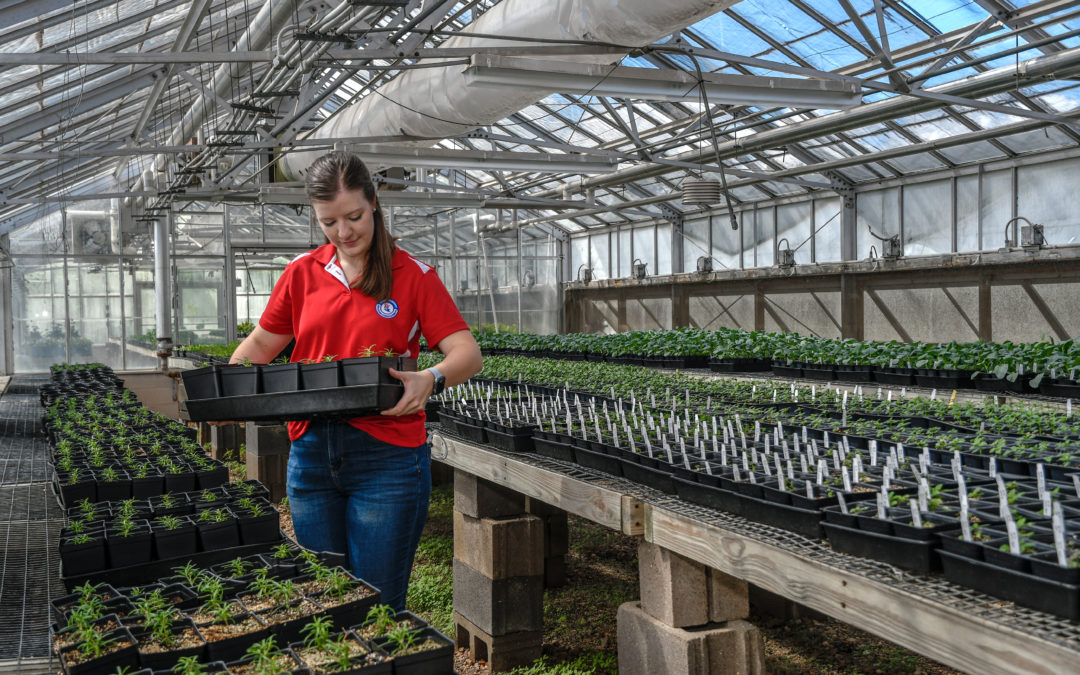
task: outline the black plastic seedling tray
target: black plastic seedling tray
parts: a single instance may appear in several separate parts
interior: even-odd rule
[[[404,388],[402,384],[372,384],[332,388],[194,400],[187,400],[188,415],[192,421],[224,421],[233,420],[256,421],[301,420],[353,417],[391,408],[401,399]]]
[[[941,549],[939,553],[947,580],[1015,603],[1022,606],[1052,614],[1076,622],[1080,622],[1080,586],[1063,583],[993,565]]]
[[[829,542],[833,549],[840,552],[881,561],[906,569],[922,573],[928,573],[942,570],[938,555],[939,542],[936,537],[926,540],[917,540],[872,532],[843,526],[826,520],[823,524]]]

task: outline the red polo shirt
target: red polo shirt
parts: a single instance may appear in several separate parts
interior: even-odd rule
[[[288,264],[275,286],[259,323],[268,332],[295,335],[296,342],[291,358],[293,362],[305,359],[319,360],[328,354],[340,359],[357,357],[368,346],[380,353],[390,347],[396,354],[414,357],[418,354],[421,332],[432,347],[451,333],[469,329],[447,290],[432,268],[397,248],[392,257],[393,280],[391,298],[381,302],[350,287],[343,271],[337,264],[335,246],[327,244],[301,255]],[[423,412],[399,417],[372,415],[349,419],[350,424],[385,442],[406,447],[416,447],[426,442]],[[306,432],[309,421],[290,421],[288,425],[290,440],[297,440]]]

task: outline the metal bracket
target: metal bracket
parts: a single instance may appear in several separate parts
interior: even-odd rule
[[[661,216],[676,226],[682,226],[684,219],[683,213],[675,209],[666,203],[659,203],[657,205],[661,212]]]

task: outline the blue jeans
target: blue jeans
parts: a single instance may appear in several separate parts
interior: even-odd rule
[[[414,448],[396,446],[381,441],[343,421],[315,421],[301,438],[292,443],[287,472],[287,493],[298,542],[307,549],[347,554],[351,572],[382,591],[382,602],[403,611],[414,555],[426,520],[430,493],[430,454],[427,444]]]

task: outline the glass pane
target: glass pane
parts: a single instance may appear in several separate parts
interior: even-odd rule
[[[67,339],[63,264],[62,260],[34,261],[24,258],[18,260],[12,271],[12,292],[14,367],[15,372],[46,371],[53,363],[67,362]],[[71,347],[78,352],[78,356],[86,356],[91,354],[90,346],[80,343]]]
[[[812,202],[802,202],[793,204],[784,204],[777,207],[777,242],[787,238],[787,243],[795,252],[795,259],[798,264],[811,263],[811,249],[809,241],[812,233]]]
[[[633,229],[633,258],[647,264],[649,272],[653,273],[656,268],[656,260],[655,251],[656,245],[654,228],[650,227]]]
[[[626,229],[618,231],[618,268],[617,277],[624,278],[630,277],[631,273],[631,264],[632,260],[631,253],[631,239],[632,235],[631,231]]]
[[[590,247],[590,258],[592,265],[594,279],[607,279],[609,276],[609,240],[608,233],[593,235],[589,237]]]
[[[684,222],[683,231],[683,244],[682,248],[683,258],[682,270],[688,272],[697,270],[697,261],[699,257],[712,255],[709,249],[709,240],[710,218],[699,218]]]
[[[211,344],[226,342],[224,290],[224,265],[222,259],[204,259],[181,258],[175,260],[177,275],[175,282],[175,292],[177,299],[175,322],[178,327],[177,337],[182,344]],[[230,280],[229,292],[234,292],[234,282]]]
[[[983,174],[982,200],[980,210],[983,226],[982,230],[983,234],[980,248],[984,250],[999,248],[1004,242],[1004,227],[1012,217],[1012,210],[1013,202],[1011,172],[1006,170]]]
[[[856,194],[857,236],[856,259],[865,259],[869,257],[873,246],[877,257],[881,257],[882,243],[878,237],[889,237],[899,234],[899,188],[891,188]],[[873,230],[875,236],[870,235],[869,229]]]
[[[712,218],[712,234],[713,240],[712,255],[714,259],[714,269],[738,269],[740,265],[740,250],[742,233],[732,229],[727,214]],[[740,229],[744,232],[753,232],[753,211],[740,214]]]
[[[957,227],[957,250],[960,252],[980,250],[979,233],[979,216],[978,199],[979,175],[957,177],[957,205],[956,209]]]
[[[1044,236],[1049,243],[1056,245],[1072,244],[1080,240],[1080,226],[1073,211],[1062,206],[1075,202],[1077,173],[1080,169],[1080,162],[1073,160],[1027,166],[1018,169],[1018,201],[1017,214],[1044,226]],[[1021,227],[1026,223],[1019,221]]]
[[[579,237],[571,239],[571,253],[570,280],[579,280],[581,267],[590,267],[589,252],[589,237]]]
[[[671,256],[672,249],[671,242],[671,226],[669,225],[660,225],[656,227],[657,239],[656,247],[657,249],[657,255],[656,274],[661,275],[667,275],[672,273]]]
[[[815,262],[833,262],[842,260],[841,244],[842,198],[820,199],[814,201],[815,245]]]
[[[903,191],[904,209],[904,255],[914,256],[947,253],[951,251],[951,217],[952,209],[951,186],[950,181],[937,181],[905,186]]]

